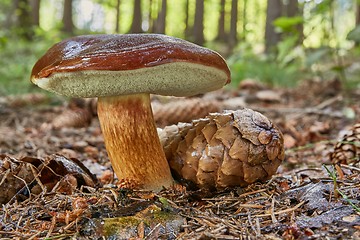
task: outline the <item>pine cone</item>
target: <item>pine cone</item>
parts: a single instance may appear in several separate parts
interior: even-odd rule
[[[338,141],[334,148],[334,152],[330,155],[331,160],[333,164],[345,164],[356,163],[360,161],[360,123],[356,123],[350,130],[340,141]]]
[[[163,145],[165,153],[171,168],[175,175],[182,180],[193,182],[200,188],[221,188],[233,186],[246,186],[256,181],[260,181],[268,179],[273,175],[284,158],[283,136],[279,129],[270,122],[266,117],[259,113],[245,108],[237,111],[225,111],[222,113],[213,113],[202,119],[196,120],[191,123],[183,123],[166,127],[159,131],[159,136]]]
[[[218,101],[214,100],[211,101],[200,98],[188,98],[190,99],[185,99],[174,101],[165,104],[155,103],[157,102],[152,103],[152,107],[153,111],[154,119],[158,126],[166,126],[171,124],[175,124],[179,122],[190,122],[194,119],[196,119],[204,117],[208,114],[212,112],[218,112],[220,109],[220,104]]]
[[[53,120],[51,124],[52,124],[53,128],[57,129],[66,128],[80,128],[88,126],[91,123],[92,119],[92,115],[90,111],[86,108],[82,109],[83,108],[75,108],[73,109],[66,109],[62,114],[58,116]]]

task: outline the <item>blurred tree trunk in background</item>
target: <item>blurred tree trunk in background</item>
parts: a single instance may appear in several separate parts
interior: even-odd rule
[[[166,21],[166,16],[167,4],[167,0],[161,0],[161,8],[157,15],[157,18],[154,25],[154,32],[157,33],[163,34],[165,33]]]
[[[13,0],[13,1],[9,10],[7,11],[5,20],[3,24],[3,28],[7,30],[11,29],[12,25],[13,27],[14,19],[14,14],[17,8],[19,0]]]
[[[134,0],[133,18],[132,21],[131,29],[131,33],[141,33],[142,31],[142,17],[141,4],[141,0]]]
[[[18,3],[16,13],[18,18],[16,22],[17,31],[19,32],[19,35],[28,40],[32,39],[34,35],[33,22],[31,7],[30,2],[29,0],[17,0],[19,1],[15,1]]]
[[[266,19],[265,32],[265,51],[266,53],[270,53],[276,46],[280,40],[280,33],[277,33],[273,24],[273,21],[282,15],[282,1],[280,0],[268,0],[267,3]]]
[[[10,9],[7,11],[5,20],[2,26],[5,30],[15,30],[17,35],[18,35],[30,41],[33,36],[34,32],[33,31],[33,24],[31,12],[31,8],[29,0],[13,0]]]
[[[40,26],[40,0],[31,0],[32,17],[33,21],[33,25],[38,26]]]
[[[242,18],[242,38],[245,42],[246,41],[247,29],[247,15],[246,13],[247,9],[247,5],[248,1],[247,0],[243,0]]]
[[[231,11],[230,28],[229,39],[229,43],[231,50],[237,43],[237,36],[238,32],[237,31],[238,13],[238,0],[232,0]]]
[[[71,0],[64,0],[63,16],[62,20],[63,24],[63,29],[62,27],[63,32],[70,34],[73,34],[74,29],[73,18],[73,6],[72,8],[73,1]]]
[[[356,26],[359,25],[360,25],[360,1],[356,1]]]
[[[196,0],[196,4],[194,22],[193,35],[194,39],[194,43],[198,44],[199,45],[203,45],[204,43],[204,1],[202,0]]]
[[[290,17],[302,16],[302,12],[301,5],[299,5],[298,0],[288,0],[286,7],[286,16],[292,18]],[[296,26],[297,33],[299,34],[298,37],[298,44],[302,44],[304,38],[303,29],[303,24],[301,23]]]
[[[192,28],[190,24],[190,16],[189,18],[190,14],[189,13],[190,9],[189,4],[189,0],[186,0],[185,3],[185,39],[189,39],[191,35],[192,32]]]
[[[153,0],[149,0],[148,15],[148,24],[149,24],[148,28],[148,32],[154,32],[154,28],[155,22],[156,21],[153,16],[154,15],[153,12]]]
[[[360,1],[356,1],[355,4],[356,9],[355,12],[355,26],[353,30],[351,31],[353,31],[359,27],[360,25]],[[360,41],[358,40],[354,40],[355,46],[360,46]]]
[[[120,12],[121,0],[117,0],[116,5],[116,21],[115,32],[118,33],[120,32]]]
[[[218,27],[218,31],[217,35],[216,40],[225,42],[227,39],[227,38],[225,30],[225,4],[226,0],[221,0],[220,5],[219,22]]]

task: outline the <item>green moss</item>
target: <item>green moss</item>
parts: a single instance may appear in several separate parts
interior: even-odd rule
[[[133,228],[136,229],[136,227],[140,224],[142,220],[140,218],[133,216],[124,216],[126,217],[110,218],[104,219],[104,223],[103,230],[105,236],[110,236],[118,234],[119,232],[123,232],[125,230]]]
[[[104,219],[103,232],[105,236],[109,236],[120,235],[124,236],[125,233],[129,236],[136,233],[138,225],[143,222],[145,225],[145,227],[149,227],[152,225],[160,223],[164,225],[176,219],[178,216],[172,212],[164,211],[154,205],[153,205],[142,211],[133,216],[128,216],[113,218],[108,218]]]

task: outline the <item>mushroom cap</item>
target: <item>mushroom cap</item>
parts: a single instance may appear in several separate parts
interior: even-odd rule
[[[181,39],[159,34],[109,34],[107,35],[87,35],[70,38],[57,43],[46,52],[37,62],[34,66],[31,75],[31,81],[42,88],[62,95],[74,97],[92,97],[111,96],[141,93],[147,93],[178,96],[190,96],[218,89],[230,82],[230,71],[224,59],[216,52]]]

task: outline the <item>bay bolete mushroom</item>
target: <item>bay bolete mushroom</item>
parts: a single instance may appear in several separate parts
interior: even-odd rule
[[[152,34],[125,34],[121,35],[87,35],[70,38],[56,44],[47,51],[44,56],[39,59],[33,68],[30,81],[42,88],[59,94],[71,97],[98,97],[98,115],[107,151],[114,171],[120,180],[129,182],[137,188],[149,190],[159,190],[163,187],[169,187],[173,182],[169,166],[158,137],[152,113],[150,102],[150,94],[155,94],[179,96],[189,96],[199,94],[218,89],[230,82],[230,72],[224,59],[217,53],[211,50],[180,39],[164,35]]]

